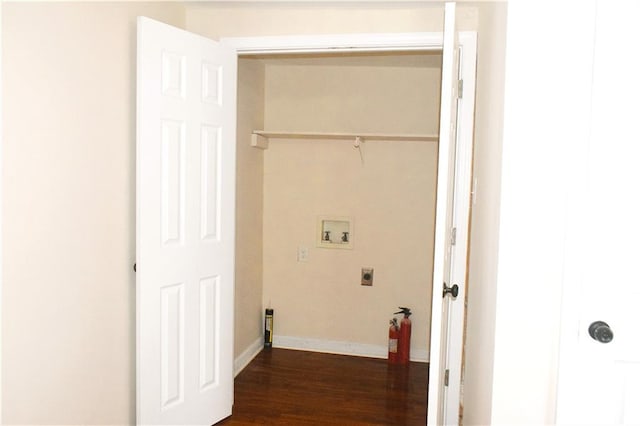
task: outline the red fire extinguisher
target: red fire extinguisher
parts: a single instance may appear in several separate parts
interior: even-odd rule
[[[398,360],[399,364],[408,364],[410,357],[410,349],[411,327],[411,320],[408,318],[411,314],[411,309],[404,307],[399,307],[400,311],[394,314],[403,314],[404,318],[401,320],[399,333],[398,352]]]
[[[388,364],[399,364],[398,350],[399,330],[397,319],[393,317],[393,319],[389,321],[390,325],[389,330],[388,357]]]

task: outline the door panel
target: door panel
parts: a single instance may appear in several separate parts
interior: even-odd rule
[[[640,342],[638,329],[640,325],[640,281],[637,273],[640,206],[637,199],[637,186],[640,181],[640,169],[637,164],[640,153],[640,130],[637,124],[638,110],[634,103],[640,98],[640,65],[635,57],[640,31],[636,23],[640,15],[640,3],[599,1],[590,5],[592,22],[595,15],[595,40],[587,40],[594,45],[591,90],[591,114],[588,121],[590,136],[579,147],[580,169],[583,179],[574,190],[573,216],[569,228],[567,251],[573,260],[567,267],[563,305],[564,317],[559,376],[557,420],[559,424],[640,424]],[[604,344],[592,338],[588,331],[594,321],[605,321],[613,332],[613,340]]]
[[[146,18],[138,19],[137,254],[137,417],[140,424],[212,424],[230,415],[233,397],[233,312],[235,209],[235,170],[236,52],[218,43]]]
[[[466,230],[469,220],[463,222],[455,215],[456,209],[468,215],[468,189],[466,193],[467,207],[456,205],[455,194],[461,188],[456,188],[458,110],[459,48],[455,23],[455,3],[447,3],[445,7],[440,118],[435,236],[434,245],[433,297],[432,304],[432,334],[430,350],[430,376],[428,414],[428,424],[457,424],[458,418],[460,373],[462,354],[462,326],[464,311],[463,307],[465,280],[466,274],[456,275],[462,266],[462,271],[466,270],[466,238],[461,242],[465,248],[464,259],[460,257],[453,243],[452,229],[457,226]],[[455,299],[450,296],[442,297],[441,287],[445,282],[448,287],[457,284],[460,292]],[[450,386],[445,386],[445,372],[449,370],[447,380]],[[452,309],[452,304],[461,305],[461,309]]]

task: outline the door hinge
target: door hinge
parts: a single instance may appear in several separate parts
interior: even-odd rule
[[[450,370],[448,369],[445,370],[444,379],[444,386],[448,386],[449,384],[449,374]]]
[[[458,81],[458,86],[457,95],[458,99],[462,99],[463,93],[463,81],[464,80],[460,79]]]
[[[455,226],[451,231],[451,244],[452,246],[456,245],[457,233],[457,229]]]

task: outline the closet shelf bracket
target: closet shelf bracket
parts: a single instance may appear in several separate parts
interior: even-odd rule
[[[266,149],[268,148],[269,140],[268,138],[260,134],[254,132],[251,136],[251,146],[257,148],[262,149]]]

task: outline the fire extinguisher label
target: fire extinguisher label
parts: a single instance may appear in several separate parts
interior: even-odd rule
[[[397,353],[398,345],[398,340],[396,339],[389,339],[389,352],[392,353]]]

